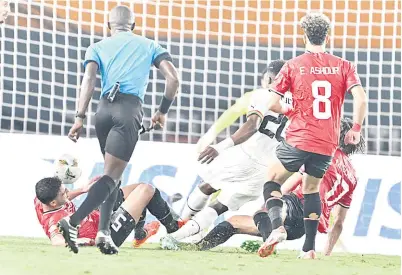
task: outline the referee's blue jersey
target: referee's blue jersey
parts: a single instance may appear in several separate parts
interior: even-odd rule
[[[153,40],[128,32],[121,32],[114,35],[92,45],[87,50],[85,55],[84,68],[89,62],[93,61],[97,63],[100,71],[102,87],[101,97],[110,92],[113,86],[116,82],[120,82],[120,93],[131,94],[138,96],[143,101],[146,90],[149,80],[149,72],[153,63],[158,68],[160,62],[165,59],[171,60],[169,53]]]

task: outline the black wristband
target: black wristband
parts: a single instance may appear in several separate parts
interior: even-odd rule
[[[86,117],[86,115],[84,114],[79,114],[77,110],[75,117],[82,118],[80,119],[85,119]]]
[[[171,106],[173,102],[174,98],[173,100],[169,99],[164,95],[162,99],[161,103],[159,107],[159,111],[163,114],[166,114]]]

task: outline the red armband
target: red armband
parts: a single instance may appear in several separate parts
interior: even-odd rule
[[[356,132],[360,132],[361,130],[361,125],[356,123],[354,123],[352,129],[352,130]]]

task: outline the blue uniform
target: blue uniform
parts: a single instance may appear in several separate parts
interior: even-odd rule
[[[144,97],[149,80],[149,72],[153,63],[157,68],[162,60],[171,60],[169,53],[154,41],[130,32],[121,32],[116,34],[90,46],[87,50],[85,55],[84,68],[88,63],[93,61],[97,63],[100,71],[102,87],[101,97],[110,92],[113,86],[116,82],[120,82],[120,92],[126,94],[131,94],[140,98],[143,103]]]

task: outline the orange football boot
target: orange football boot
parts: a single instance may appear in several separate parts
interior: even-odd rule
[[[189,220],[189,219],[184,220],[180,219],[177,221],[179,229],[185,225]]]
[[[133,247],[136,248],[138,248],[148,240],[149,238],[157,233],[160,227],[160,222],[158,221],[154,221],[149,223],[144,226],[144,229],[147,233],[146,237],[140,240],[134,239],[133,243]]]
[[[281,242],[287,239],[287,233],[284,227],[285,226],[280,226],[280,227],[272,231],[270,235],[266,241],[262,244],[258,251],[259,256],[262,257],[267,257],[273,254],[275,250],[276,245]]]

